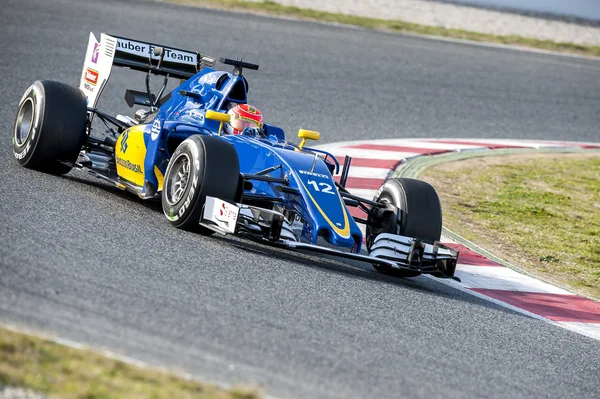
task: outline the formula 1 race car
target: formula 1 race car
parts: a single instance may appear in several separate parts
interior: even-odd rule
[[[205,234],[233,234],[277,247],[328,254],[371,263],[377,271],[404,276],[414,276],[424,273],[446,278],[454,275],[458,252],[439,243],[442,226],[441,204],[433,187],[422,181],[411,179],[388,179],[371,200],[350,194],[345,186],[352,158],[346,157],[341,168],[338,160],[328,152],[306,147],[306,140],[319,140],[319,132],[299,129],[300,145],[287,142],[283,129],[266,122],[259,128],[247,128],[239,134],[224,134],[224,125],[230,122],[229,108],[239,104],[247,104],[248,83],[243,74],[244,69],[257,70],[259,65],[221,57],[220,63],[233,67],[232,73],[215,69],[216,59],[201,53],[103,34],[99,41],[91,33],[79,88],[53,81],[37,81],[27,89],[20,102],[13,133],[13,152],[18,163],[25,167],[57,175],[80,169],[145,199],[161,199],[163,212],[172,226]],[[112,116],[96,108],[97,101],[109,79],[113,65],[146,73],[146,91],[125,90],[125,99],[129,107],[142,106],[133,117],[120,115]],[[157,95],[150,92],[150,75],[163,76],[163,84]],[[101,137],[92,134],[92,124],[97,117],[108,129]],[[169,78],[180,79],[182,84],[163,96]],[[348,207],[358,207],[366,213],[367,218],[351,217]],[[366,252],[358,223],[366,225]],[[332,177],[339,173],[339,182]]]

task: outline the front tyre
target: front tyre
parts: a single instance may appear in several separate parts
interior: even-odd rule
[[[87,105],[84,94],[77,88],[56,81],[36,81],[26,91],[19,104],[19,108],[13,130],[13,153],[18,163],[24,167],[54,174],[65,174],[72,168],[59,161],[75,162],[86,138]]]
[[[366,229],[367,243],[369,249],[377,235],[383,233],[388,233],[421,239],[431,243],[440,239],[442,228],[442,212],[439,198],[434,188],[429,184],[420,180],[404,178],[394,178],[386,181],[379,190],[374,200],[386,208],[397,211],[395,220],[369,224]],[[373,265],[376,270],[385,273],[406,277],[413,277],[419,275],[419,272],[393,269],[385,266]]]
[[[207,195],[226,201],[234,202],[237,196],[240,177],[239,159],[235,148],[229,143],[217,137],[193,135],[181,143],[174,152],[169,162],[165,175],[162,196],[162,205],[163,211],[171,225],[181,229],[200,232],[204,234],[212,234],[213,231],[199,226]]]

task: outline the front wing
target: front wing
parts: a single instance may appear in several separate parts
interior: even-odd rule
[[[287,223],[283,214],[276,211],[240,204],[233,204],[207,195],[206,203],[200,225],[213,230],[222,234],[230,234],[235,233],[260,242],[282,248],[293,250],[302,250],[330,255],[370,263],[376,265],[398,270],[405,270],[444,277],[453,278],[459,252],[438,242],[427,243],[416,238],[384,233],[377,236],[368,254],[362,254],[342,251],[336,248],[322,246],[297,241],[292,226]]]

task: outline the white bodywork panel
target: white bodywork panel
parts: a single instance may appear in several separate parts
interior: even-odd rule
[[[90,34],[79,87],[86,96],[87,103],[88,107],[95,107],[99,97],[110,76],[117,43],[117,39],[102,33],[99,43],[93,33]]]
[[[225,231],[231,233],[235,232],[239,211],[239,207],[214,197],[207,196],[206,199],[202,220],[206,220],[212,222]]]

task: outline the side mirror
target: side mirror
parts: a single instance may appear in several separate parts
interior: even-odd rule
[[[298,147],[302,149],[305,144],[307,139],[314,140],[319,140],[320,136],[319,132],[302,129],[299,129],[298,136],[298,137],[302,139],[301,143]]]
[[[211,110],[207,110],[205,114],[205,118],[221,122],[219,128],[218,135],[220,136],[222,132],[223,123],[228,123],[231,119],[231,115],[224,113]]]
[[[230,120],[231,116],[229,114],[215,111],[211,110],[207,110],[205,116],[207,119],[214,120],[222,122],[230,122]]]

